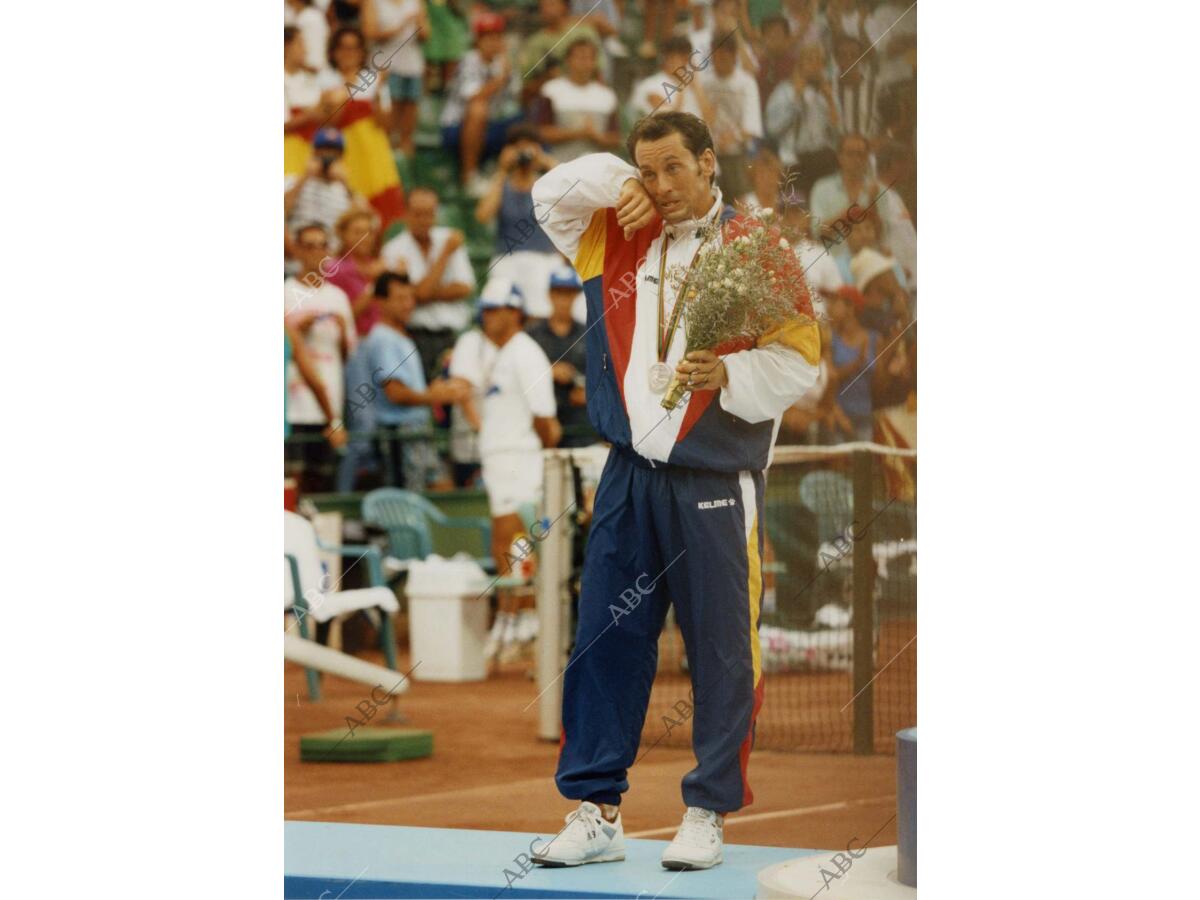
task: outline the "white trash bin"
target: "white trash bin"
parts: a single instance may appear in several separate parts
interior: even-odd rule
[[[425,560],[411,562],[405,591],[409,602],[410,641],[413,664],[417,666],[412,675],[415,680],[453,682],[484,680],[487,674],[483,651],[488,629],[489,579],[484,571],[474,560],[467,558],[446,559],[434,555]]]

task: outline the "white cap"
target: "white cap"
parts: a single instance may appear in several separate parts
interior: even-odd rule
[[[480,294],[479,301],[479,309],[513,308],[525,311],[524,295],[511,278],[495,276],[488,280]]]
[[[850,268],[855,284],[859,291],[865,292],[867,285],[881,274],[893,270],[896,264],[896,260],[869,247],[864,247],[851,259]]]

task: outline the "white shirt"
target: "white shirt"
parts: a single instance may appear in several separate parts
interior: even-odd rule
[[[425,63],[419,35],[415,34],[421,8],[421,0],[373,0],[379,29],[387,31],[400,27],[400,31],[387,41],[376,43],[372,48],[369,65],[387,66],[386,73],[418,78],[423,75]]]
[[[606,131],[618,103],[616,95],[611,88],[594,80],[580,86],[566,77],[558,77],[546,82],[541,89],[541,94],[551,102],[554,124],[560,127],[570,129],[581,127],[589,121],[598,132]],[[554,145],[554,154],[561,161],[571,160],[596,149],[592,142],[587,140],[571,140]]]
[[[533,417],[551,418],[556,414],[551,363],[537,343],[525,331],[519,331],[496,352],[490,368],[481,371],[484,396],[481,414],[480,449],[481,456],[504,452],[540,452],[541,441],[533,427]]]
[[[300,69],[292,73],[285,72],[284,83],[285,114],[284,119],[286,123],[294,109],[307,109],[317,104],[320,99],[321,91],[315,75],[307,70]]]
[[[704,92],[714,108],[714,121],[709,123],[718,154],[735,154],[745,152],[745,143],[737,133],[738,126],[750,137],[763,137],[763,127],[759,91],[755,79],[746,72],[736,68],[727,79],[720,78],[711,67],[700,75]]]
[[[381,258],[386,268],[395,269],[399,260],[404,260],[410,280],[415,284],[423,279],[433,263],[439,256],[452,230],[444,226],[434,226],[431,230],[431,246],[428,258],[407,229],[382,247]],[[461,331],[469,326],[472,314],[470,300],[465,299],[456,301],[435,301],[419,305],[412,315],[408,324],[410,328]],[[465,246],[460,246],[451,256],[444,270],[441,284],[465,283],[474,291],[476,281]]]
[[[296,13],[291,6],[285,3],[284,25],[296,25],[300,30],[304,41],[306,53],[306,65],[315,71],[319,71],[327,67],[326,51],[329,34],[329,29],[324,13],[311,6],[306,7]]]
[[[630,107],[638,117],[669,111],[682,111],[701,117],[701,111],[692,90],[680,87],[674,75],[660,71],[638,82],[630,97]],[[650,99],[652,95],[658,95],[658,105]]]
[[[832,293],[844,285],[840,269],[832,255],[820,244],[808,239],[801,239],[793,247],[810,288],[810,297],[815,318],[819,321],[827,320],[828,316],[822,291]]]
[[[285,280],[285,316],[293,317],[313,311],[342,318],[352,351],[356,334],[351,305],[344,291],[313,274],[307,282],[293,278]],[[322,382],[335,415],[341,417],[344,401],[344,366],[341,354],[341,333],[335,321],[326,318],[315,322],[304,337],[305,347]],[[314,394],[304,381],[294,360],[288,366],[288,419],[293,424],[326,424],[326,418]]]

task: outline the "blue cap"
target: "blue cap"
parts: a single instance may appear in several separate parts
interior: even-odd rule
[[[570,265],[563,265],[552,271],[549,284],[550,289],[570,289],[576,291],[582,290],[582,284],[575,270]]]
[[[330,127],[319,129],[313,139],[313,147],[316,149],[333,148],[340,150],[344,150],[344,143],[342,135],[338,129]]]
[[[505,308],[514,308],[524,312],[525,306],[523,293],[511,279],[499,276],[495,276],[488,280],[480,294],[478,307],[482,310]]]

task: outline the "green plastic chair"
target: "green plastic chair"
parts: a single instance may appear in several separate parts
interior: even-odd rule
[[[396,488],[382,488],[369,492],[364,498],[362,508],[363,521],[386,529],[390,547],[389,557],[386,561],[390,568],[405,572],[410,561],[427,559],[434,551],[430,522],[448,528],[469,528],[479,531],[485,553],[489,550],[491,543],[491,521],[485,517],[452,517],[445,514],[426,498],[414,492]],[[494,573],[497,567],[489,554],[474,559],[486,571]]]

